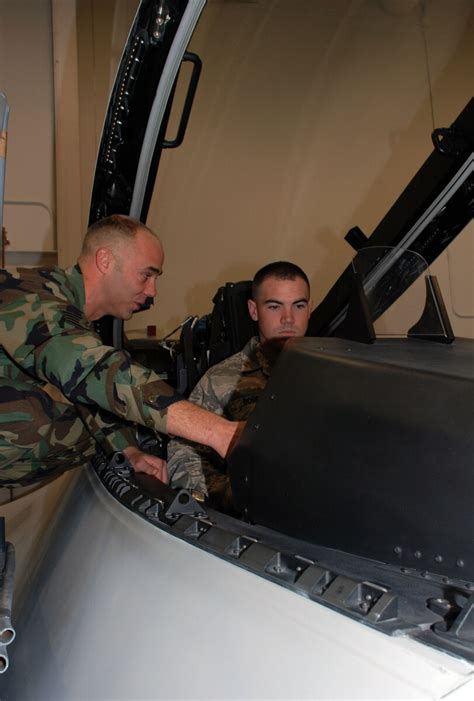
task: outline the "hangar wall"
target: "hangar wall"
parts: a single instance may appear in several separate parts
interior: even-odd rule
[[[350,226],[359,225],[368,235],[430,152],[432,128],[449,125],[471,96],[474,67],[474,3],[470,0],[426,0],[292,0],[291,7],[281,0],[209,0],[189,48],[202,56],[204,68],[186,138],[180,150],[164,152],[148,222],[161,234],[166,250],[165,274],[160,280],[157,307],[129,321],[128,334],[142,335],[147,324],[157,324],[159,336],[173,329],[186,315],[208,313],[216,287],[224,282],[251,277],[256,268],[272,259],[288,258],[302,265],[311,279],[316,304],[353,255],[343,238]],[[60,264],[70,264],[77,255],[87,219],[92,173],[110,87],[137,4],[136,0],[111,0],[105,4],[86,0],[40,0],[46,14],[51,2],[54,63],[57,219],[57,235]],[[473,224],[432,267],[440,281],[456,334],[474,337]],[[32,149],[28,164],[38,181],[43,175],[37,152]],[[34,20],[33,15],[21,11],[31,0],[14,3],[24,24]],[[33,35],[27,53],[36,65],[38,47]],[[7,176],[20,167],[10,151]],[[13,0],[0,0],[1,16],[7,4],[11,13]],[[168,133],[174,132],[175,114]]]
[[[6,95],[10,108],[10,119],[8,127],[4,222],[10,244],[7,248],[6,264],[19,265],[54,264],[56,257],[55,206],[54,137],[54,86],[52,68],[51,0],[0,0],[0,91]]]
[[[187,314],[207,311],[214,291],[222,282],[250,277],[257,267],[273,259],[288,258],[304,266],[312,282],[314,301],[318,302],[352,257],[352,250],[342,239],[349,228],[357,224],[369,235],[432,149],[430,137],[433,126],[448,126],[471,96],[474,61],[474,3],[427,1],[425,17],[418,16],[414,2],[317,2],[297,0],[290,5],[282,2],[208,3],[190,47],[203,57],[204,71],[187,137],[179,152],[165,152],[160,168],[155,204],[149,217],[164,238],[167,253],[166,272],[159,284],[162,297],[158,310],[148,315],[164,330],[170,330]],[[465,318],[467,298],[471,316],[474,310],[472,275],[474,259],[472,229],[435,265],[458,335],[474,335],[472,320]],[[464,267],[463,274],[449,277],[449,270]],[[136,328],[144,322],[137,316],[129,325]]]

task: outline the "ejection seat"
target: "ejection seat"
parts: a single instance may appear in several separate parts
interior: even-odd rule
[[[251,281],[246,280],[238,282],[229,282],[219,288],[213,298],[213,311],[205,317],[189,317],[183,325],[179,345],[180,349],[177,360],[177,389],[187,397],[208,368],[242,349],[249,339],[257,333],[257,325],[249,315],[247,302],[251,295]]]
[[[181,326],[180,338],[171,355],[162,343],[138,341],[127,341],[127,347],[137,361],[163,374],[167,379],[183,396],[187,397],[208,368],[242,349],[249,339],[258,333],[257,323],[252,320],[248,312],[247,301],[251,294],[252,281],[229,282],[218,288],[212,300],[214,306],[211,313],[202,317],[192,316],[188,317]],[[144,450],[165,458],[168,437],[137,425],[137,443]]]

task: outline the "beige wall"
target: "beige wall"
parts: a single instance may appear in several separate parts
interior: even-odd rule
[[[7,263],[24,264],[37,263],[42,259],[54,262],[56,255],[54,169],[54,97],[53,92],[51,18],[50,0],[0,0],[0,91],[5,94],[10,106],[6,172],[4,222],[10,242],[6,259]]]
[[[473,94],[474,57],[474,0],[427,0],[422,18],[415,0],[273,0],[209,0],[189,48],[202,56],[204,68],[185,142],[179,150],[164,152],[149,220],[163,238],[167,256],[155,310],[137,316],[127,325],[130,333],[142,334],[147,323],[156,324],[162,336],[189,314],[203,314],[211,309],[211,297],[220,283],[250,277],[256,268],[272,259],[287,258],[303,265],[311,279],[316,304],[350,259],[353,251],[342,239],[349,228],[358,224],[368,235],[433,148],[429,137],[433,126],[448,126]],[[57,155],[58,233],[60,262],[67,265],[75,259],[87,220],[92,176],[104,113],[113,76],[137,4],[136,0],[51,0],[53,9]],[[456,334],[474,336],[472,227],[432,266],[440,278]]]
[[[251,276],[257,267],[273,259],[288,258],[302,265],[309,274],[317,303],[353,254],[342,238],[355,223],[369,234],[432,149],[430,134],[433,127],[430,94],[431,88],[435,126],[448,126],[472,95],[474,3],[430,1],[424,20],[409,11],[414,3],[293,0],[290,13],[287,3],[272,1],[252,3],[209,3],[190,45],[204,60],[203,74],[187,136],[181,150],[164,152],[149,221],[162,234],[168,256],[156,310],[134,318],[128,326],[139,331],[147,322],[157,324],[161,333],[173,329],[186,315],[207,312],[218,284]],[[472,319],[457,314],[448,300],[455,330],[462,335],[473,335],[472,237],[465,231],[448,259],[446,254],[434,267],[449,298],[448,269],[453,262],[468,261],[464,268],[462,297]]]
[[[83,233],[87,227],[92,183],[98,147],[110,91],[126,38],[138,3],[134,0],[108,0],[101,2],[90,0],[51,0],[54,32],[54,58],[56,98],[56,156],[58,213],[57,217],[59,258],[60,265],[69,265],[74,262],[80,250]]]

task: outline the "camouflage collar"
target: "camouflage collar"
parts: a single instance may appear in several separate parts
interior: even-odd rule
[[[64,271],[72,290],[78,308],[82,311],[84,311],[85,303],[85,291],[82,273],[78,264],[77,264]]]
[[[267,356],[257,336],[250,339],[241,352],[245,357],[245,364],[243,369],[243,373],[251,373],[256,371],[260,371],[269,378],[273,364],[272,359]]]

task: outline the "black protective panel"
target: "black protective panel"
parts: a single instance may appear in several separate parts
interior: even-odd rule
[[[135,19],[130,31],[114,84],[105,119],[95,172],[89,219],[89,224],[111,214],[129,214],[135,180],[146,128],[158,85],[172,44],[189,0],[167,0],[161,3],[154,0],[141,0]],[[147,194],[139,219],[145,223],[148,210],[150,196],[157,170],[169,115],[169,107],[172,101],[172,95],[163,122],[153,158]]]
[[[461,339],[448,346],[410,339],[379,341],[372,346],[335,339],[307,338],[289,341],[230,461],[229,471],[237,508],[251,521],[310,542],[379,561],[474,582],[474,547],[472,515],[474,496],[474,342]]]

